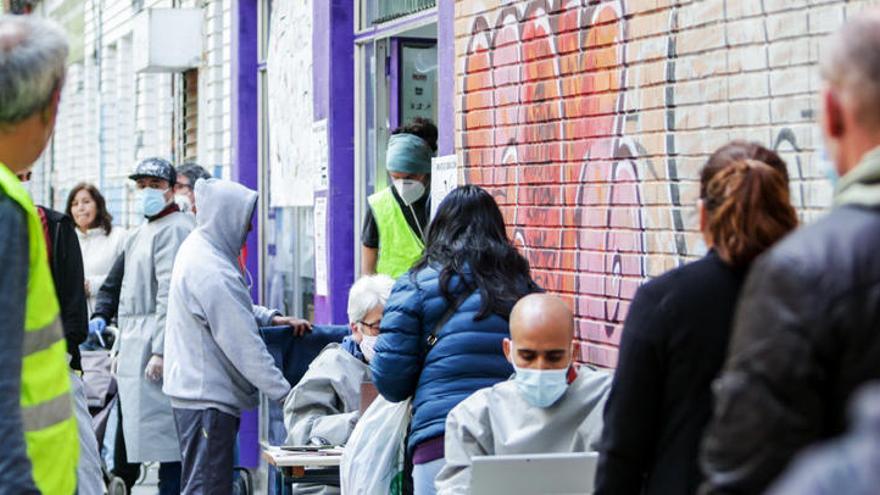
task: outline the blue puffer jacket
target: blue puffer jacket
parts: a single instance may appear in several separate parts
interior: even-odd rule
[[[435,326],[447,310],[449,304],[441,293],[439,286],[439,272],[430,266],[417,272],[415,283],[408,273],[398,279],[387,303],[381,323],[381,333],[376,346],[376,354],[371,363],[373,379],[381,395],[389,401],[398,402],[413,396],[413,415],[409,445],[410,452],[423,442],[444,435],[446,418],[451,409],[474,392],[509,378],[513,370],[502,352],[502,340],[509,335],[508,321],[497,314],[473,321],[481,306],[481,294],[476,290],[463,302],[437,335],[439,339],[422,363],[424,353],[427,349],[427,340]],[[450,291],[455,301],[463,287],[460,278],[456,276],[450,282]]]

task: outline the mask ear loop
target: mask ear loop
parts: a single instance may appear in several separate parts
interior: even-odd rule
[[[426,240],[425,235],[420,223],[419,219],[416,214],[412,205],[410,204],[406,206],[408,206],[410,210],[416,225],[419,232],[420,237],[423,242],[423,244]]]
[[[249,270],[245,267],[244,269],[244,273],[246,281],[246,284],[249,291],[253,289],[254,283],[254,281],[252,275]]]

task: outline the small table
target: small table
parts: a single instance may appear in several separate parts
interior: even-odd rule
[[[296,483],[306,483],[340,487],[340,476],[339,469],[342,459],[343,448],[339,447],[316,452],[291,452],[276,446],[262,445],[262,456],[269,464],[274,466],[281,472],[285,479],[285,484]]]

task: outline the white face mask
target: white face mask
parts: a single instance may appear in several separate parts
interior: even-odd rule
[[[378,339],[378,335],[374,336],[370,336],[362,333],[362,339],[360,343],[360,347],[361,351],[364,355],[365,360],[369,363],[371,362],[375,354],[375,346]]]
[[[398,193],[398,194],[406,205],[410,205],[412,204],[421,198],[425,191],[425,186],[421,181],[412,179],[393,179],[393,184]]]
[[[174,196],[174,201],[178,206],[183,213],[192,213],[192,204],[188,196],[183,194],[179,194]]]

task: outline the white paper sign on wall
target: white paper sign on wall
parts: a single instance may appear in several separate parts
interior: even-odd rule
[[[312,0],[274,1],[267,58],[268,110],[270,201],[272,207],[312,206],[314,201],[319,165],[316,161],[316,153],[312,126],[314,121],[312,76],[313,76],[312,26],[313,16]]]
[[[315,295],[320,296],[327,296],[329,292],[328,287],[328,267],[327,244],[327,198],[319,196],[314,198],[314,231],[315,237],[314,241],[315,277]]]
[[[448,194],[452,190],[459,186],[459,176],[456,156],[455,154],[432,158],[431,195],[431,213],[432,219],[435,214],[441,202]]]

